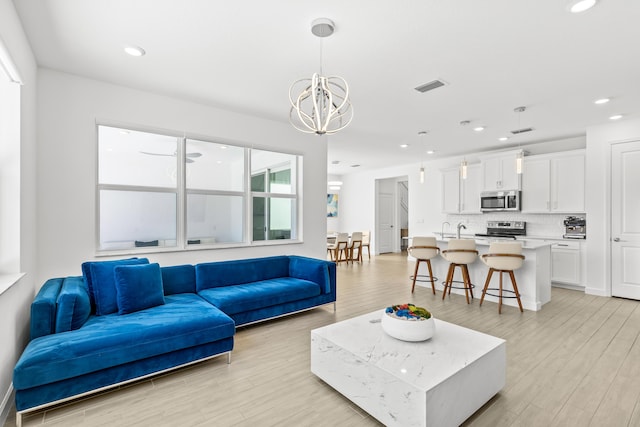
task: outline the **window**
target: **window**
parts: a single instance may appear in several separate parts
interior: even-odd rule
[[[295,213],[297,205],[296,200],[296,156],[287,154],[258,150],[254,150],[252,158],[251,188],[252,194],[253,236],[253,241],[287,239],[296,239]]]
[[[291,240],[297,238],[297,214],[298,210],[297,175],[299,156],[199,140],[104,126],[98,126],[98,169],[99,238],[98,251],[110,251],[141,247],[147,252],[150,246],[178,250],[186,248],[238,245],[275,240]],[[251,175],[247,173],[247,164],[252,164]]]

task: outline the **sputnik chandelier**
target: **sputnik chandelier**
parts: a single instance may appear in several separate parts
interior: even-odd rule
[[[336,133],[349,125],[353,117],[353,109],[349,97],[349,89],[345,80],[337,76],[326,77],[322,75],[322,42],[321,40],[320,73],[314,73],[310,79],[306,78],[295,81],[289,89],[289,98],[291,106],[289,119],[292,125],[297,129],[305,133],[328,134]],[[321,38],[327,37],[334,33],[335,27],[334,22],[326,18],[318,18],[312,22],[311,30],[314,35]]]

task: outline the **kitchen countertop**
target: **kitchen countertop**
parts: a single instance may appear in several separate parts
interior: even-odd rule
[[[503,241],[507,242],[512,241],[518,241],[522,243],[522,249],[536,249],[542,247],[549,246],[552,244],[546,241],[540,240],[525,240],[499,239],[488,237],[477,237],[473,235],[466,235],[461,234],[461,238],[470,239],[474,239],[477,246],[489,246],[491,242],[498,241]],[[446,233],[444,238],[436,236],[436,242],[447,242],[451,239],[456,237],[454,236],[447,236]]]
[[[566,242],[570,241],[581,242],[586,242],[586,239],[568,239],[561,236],[550,236],[528,235],[523,236],[517,236],[515,240],[525,242],[557,241],[561,241]],[[475,234],[467,233],[461,233],[461,238],[466,239],[473,239],[477,241],[482,240],[488,240],[492,241],[497,240],[509,240],[511,239],[494,238],[486,236],[476,236]],[[444,239],[450,239],[456,237],[456,233],[444,233]],[[443,239],[440,232],[432,232],[437,239],[438,240],[442,241]]]

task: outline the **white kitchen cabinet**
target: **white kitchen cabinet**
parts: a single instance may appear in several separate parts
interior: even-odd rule
[[[506,190],[520,190],[520,179],[516,169],[516,160],[519,150],[495,155],[481,157],[483,190],[487,191]]]
[[[580,152],[551,159],[551,177],[552,181],[551,190],[551,212],[566,212],[568,213],[585,211],[585,153],[581,150]]]
[[[462,179],[460,175],[460,170],[458,167],[445,169],[441,170],[442,178],[442,213],[454,213],[477,214],[482,213],[480,207],[481,177],[482,173],[480,164],[475,164],[467,166],[467,179]]]
[[[581,285],[581,250],[579,242],[566,242],[556,242],[552,243],[551,248],[552,261],[551,266],[551,282],[579,286]]]
[[[467,165],[467,179],[461,179],[461,203],[460,212],[467,214],[481,214],[480,197],[482,186],[481,180],[482,176],[482,169],[480,164]]]
[[[579,213],[585,211],[584,203],[585,183],[585,158],[584,149],[567,152],[525,157],[523,164],[522,185],[522,213]]]
[[[450,168],[441,170],[442,182],[442,213],[459,213],[460,209],[460,177],[459,168]]]

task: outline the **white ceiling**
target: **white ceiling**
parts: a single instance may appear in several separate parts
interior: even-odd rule
[[[329,137],[329,161],[340,160],[338,165],[328,165],[329,174],[342,174],[390,165],[416,163],[429,148],[439,157],[584,135],[587,126],[608,122],[611,114],[637,115],[640,111],[640,24],[640,0],[601,0],[593,9],[581,14],[568,14],[565,0],[404,0],[246,1],[199,0],[13,0],[40,66],[282,121],[288,123],[288,87],[294,81],[320,70],[320,39],[310,33],[310,23],[317,17],[331,18],[337,26],[334,35],[323,40],[323,73],[342,76],[349,83],[355,116],[350,127]],[[413,88],[437,78],[449,85],[424,94]],[[138,59],[123,53],[123,45],[141,45],[148,54]],[[499,143],[498,138],[518,128],[531,126],[536,130]],[[609,96],[612,102],[597,107],[592,101]],[[300,134],[301,141],[317,139],[317,135]],[[474,125],[487,126],[483,133],[473,132]],[[523,105],[528,109],[519,115],[512,110]],[[422,130],[431,131],[422,141],[417,133]],[[472,121],[468,127],[458,125],[463,120]],[[406,149],[398,148],[403,142],[411,145]]]

